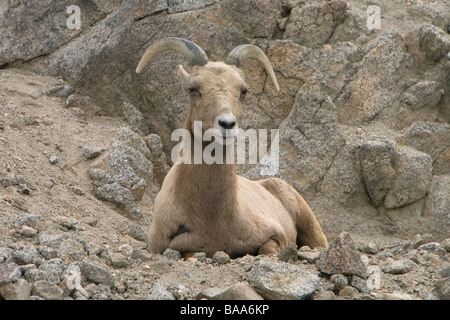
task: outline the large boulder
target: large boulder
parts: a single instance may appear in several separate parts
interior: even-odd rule
[[[42,1],[27,1],[26,4],[21,4],[21,1],[4,1],[0,2],[0,19],[2,22],[2,32],[0,35],[0,65],[10,64],[19,61],[26,61],[52,53],[87,30],[94,24],[116,9],[119,2],[118,0],[110,1],[97,0],[93,1],[67,0],[62,1],[56,0],[44,0]],[[72,13],[67,13],[67,8],[72,5],[77,5],[80,9],[81,29],[71,29],[67,27],[67,21]]]
[[[300,44],[310,47],[318,47],[330,41],[337,27],[350,17],[347,11],[347,2],[342,0],[337,1],[314,2],[306,6],[294,6],[291,11],[289,21],[287,24],[284,36]]]
[[[118,138],[111,149],[93,163],[89,171],[89,176],[94,184],[94,193],[97,198],[113,203],[131,218],[139,218],[143,215],[138,204],[143,197],[150,192],[153,182],[153,166],[151,159],[150,151],[143,139],[129,128],[123,128],[118,131]]]
[[[382,141],[370,141],[362,145],[358,152],[362,170],[363,177],[370,197],[374,205],[378,206],[382,204],[389,209],[398,208],[424,198],[426,194],[432,175],[432,160],[429,155],[411,148],[397,145],[393,142],[380,140]]]

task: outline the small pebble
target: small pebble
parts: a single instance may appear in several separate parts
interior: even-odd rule
[[[102,148],[101,148],[89,146],[84,148],[83,155],[87,160],[90,160],[95,158],[101,155],[105,150]]]
[[[331,275],[330,280],[334,285],[334,291],[337,292],[341,291],[343,289],[348,285],[348,281],[347,277],[341,274],[333,274],[335,275]]]
[[[181,253],[178,251],[171,249],[167,248],[163,254],[163,256],[164,256],[168,258],[176,260],[180,260],[181,258]]]
[[[339,296],[347,297],[351,297],[357,294],[358,292],[359,291],[355,288],[351,286],[347,286],[345,287],[339,291]]]
[[[22,235],[26,237],[31,237],[35,236],[38,232],[37,230],[31,227],[24,225],[23,225],[19,232]]]
[[[213,258],[211,258],[219,264],[225,264],[229,262],[230,260],[230,256],[226,253],[222,251],[217,251],[213,256]]]
[[[57,164],[59,161],[58,157],[54,156],[50,156],[49,160],[52,165]]]
[[[368,254],[376,254],[378,253],[378,249],[375,243],[369,243],[364,246],[364,252],[366,252]]]

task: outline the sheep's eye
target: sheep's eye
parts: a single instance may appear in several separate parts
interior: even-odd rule
[[[248,89],[245,88],[241,90],[240,97],[242,99],[245,97],[248,92]]]
[[[200,92],[197,88],[189,88],[188,90],[190,95],[193,96],[200,97],[202,96]]]

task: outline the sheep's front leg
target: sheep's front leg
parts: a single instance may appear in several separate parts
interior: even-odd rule
[[[278,243],[272,238],[271,238],[263,244],[259,249],[258,251],[258,255],[277,255],[280,253],[281,249]]]
[[[147,248],[149,252],[162,254],[168,247],[170,240],[169,233],[166,229],[164,225],[157,219],[155,219],[150,226],[150,230],[148,236],[148,240],[149,240]]]

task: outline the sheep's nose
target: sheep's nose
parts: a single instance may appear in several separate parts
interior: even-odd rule
[[[234,119],[220,119],[218,122],[220,126],[221,126],[226,129],[232,129],[236,124],[236,120]]]

